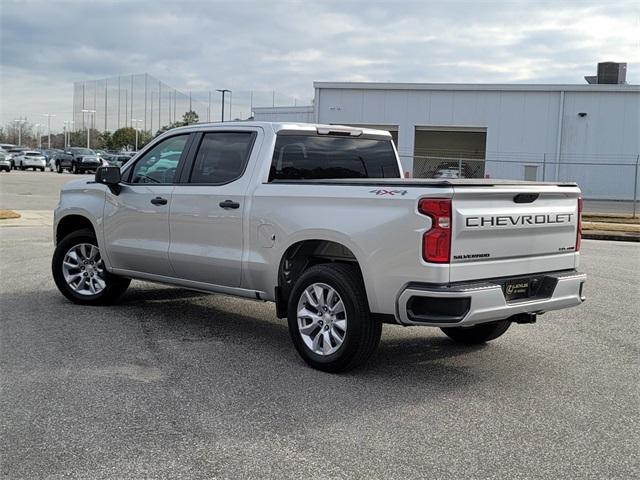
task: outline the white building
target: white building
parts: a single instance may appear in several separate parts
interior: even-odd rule
[[[316,82],[314,107],[254,108],[256,120],[301,121],[376,127],[389,130],[394,137],[405,170],[409,175],[424,177],[437,174],[438,169],[457,166],[463,175],[515,179],[573,181],[578,182],[587,198],[632,199],[634,194],[634,180],[638,174],[636,165],[640,151],[640,86],[621,84],[566,85],[357,83]]]

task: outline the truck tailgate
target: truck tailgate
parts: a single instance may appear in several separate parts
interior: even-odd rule
[[[576,242],[578,219],[578,199],[580,192],[577,187],[556,185],[533,185],[454,186],[452,205],[452,234],[450,282],[474,279],[524,275],[534,273],[572,269],[577,267]]]

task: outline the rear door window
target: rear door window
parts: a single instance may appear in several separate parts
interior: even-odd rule
[[[327,179],[369,178],[401,178],[396,156],[390,140],[330,136],[297,135],[278,135],[270,171],[269,180]]]

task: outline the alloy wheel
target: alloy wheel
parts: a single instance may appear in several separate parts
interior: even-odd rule
[[[66,253],[62,264],[63,276],[68,286],[75,292],[81,295],[95,295],[100,293],[106,286],[104,265],[97,246],[86,243],[82,243],[74,246]]]
[[[323,356],[330,355],[336,352],[344,342],[347,329],[347,317],[344,303],[336,290],[325,283],[314,283],[304,290],[299,299],[297,309],[297,319],[299,332],[306,346],[314,353]]]

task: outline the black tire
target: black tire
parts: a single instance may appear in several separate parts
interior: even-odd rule
[[[39,169],[41,170],[39,171],[44,172],[45,170],[45,168],[43,167]]]
[[[106,286],[100,293],[93,295],[83,295],[76,292],[68,285],[64,277],[62,266],[63,261],[66,254],[73,246],[83,243],[88,243],[92,245],[98,246],[95,234],[92,230],[86,229],[82,229],[71,233],[62,239],[56,246],[52,260],[52,274],[57,287],[64,296],[75,303],[85,305],[106,305],[114,303],[126,290],[130,283],[130,279],[117,276],[104,271],[104,279]]]
[[[486,323],[470,327],[449,327],[441,329],[447,336],[456,342],[471,345],[484,343],[495,339],[501,336],[507,331],[511,324],[511,320],[502,320],[494,322]]]
[[[313,266],[304,272],[295,283],[288,301],[288,323],[290,335],[296,349],[304,361],[313,368],[327,372],[337,373],[350,370],[364,363],[373,354],[379,343],[381,335],[382,325],[378,319],[373,318],[369,310],[365,288],[359,270],[354,266],[346,264],[334,263]],[[343,342],[336,352],[325,356],[313,352],[304,342],[298,328],[297,313],[298,302],[307,287],[315,283],[323,283],[334,289],[339,295],[344,303],[347,321],[347,327]]]
[[[58,174],[62,174],[64,171],[64,170],[59,162],[58,164],[57,162],[56,166],[56,170]]]

